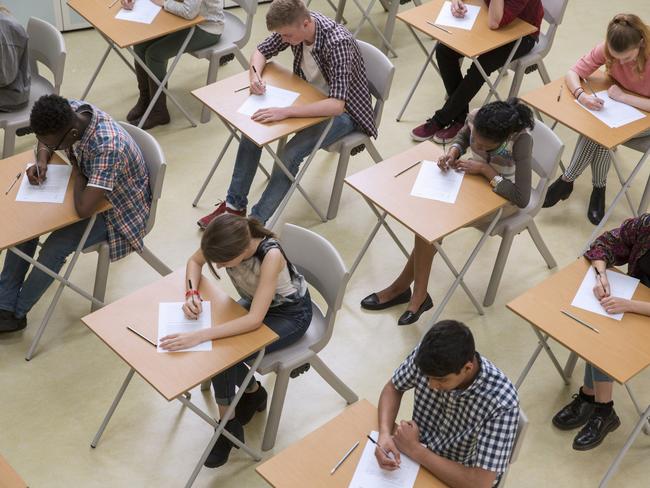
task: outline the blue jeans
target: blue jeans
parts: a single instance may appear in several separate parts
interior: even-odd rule
[[[584,386],[590,389],[593,389],[593,385],[595,381],[602,382],[612,382],[613,379],[589,363],[585,363]]]
[[[279,339],[265,348],[265,355],[286,347],[298,341],[304,334],[310,325],[312,316],[312,302],[308,291],[300,302],[271,307],[262,322],[279,335]],[[216,403],[220,405],[230,405],[236,394],[236,387],[248,387],[242,384],[249,370],[248,364],[252,363],[257,355],[256,353],[245,360],[216,375],[212,379]],[[245,308],[250,309],[250,303],[239,301]]]
[[[226,202],[239,209],[246,209],[248,202],[248,194],[260,161],[262,149],[246,137],[242,137],[236,159],[232,178],[227,195]],[[324,121],[299,132],[287,143],[281,156],[283,162],[292,175],[296,175],[302,162],[310,153],[317,142],[328,122]],[[276,164],[273,168],[269,182],[258,203],[252,208],[251,215],[263,224],[271,217],[290,188],[291,183],[285,174]],[[327,147],[358,128],[347,113],[335,117],[331,127],[320,148]]]
[[[45,292],[54,279],[34,267],[26,280],[24,279],[31,264],[7,249],[4,266],[0,275],[0,310],[12,311],[18,319],[24,317]],[[45,241],[39,253],[37,261],[57,274],[64,264],[67,257],[75,251],[88,223],[87,219],[52,232]],[[108,236],[103,215],[99,214],[86,242],[86,247],[107,240]],[[40,239],[36,238],[15,246],[20,250],[33,258]]]

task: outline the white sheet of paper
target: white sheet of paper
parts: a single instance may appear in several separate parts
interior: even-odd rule
[[[300,94],[296,92],[282,89],[271,85],[266,85],[266,92],[262,95],[250,95],[237,111],[245,115],[251,116],[258,110],[263,108],[278,107],[278,108],[291,106],[299,96]]]
[[[44,203],[63,203],[71,174],[72,167],[68,165],[50,164],[48,167],[45,181],[40,185],[31,185],[26,175],[23,174],[19,189],[15,200],[21,202]],[[28,168],[34,164],[29,164]]]
[[[348,488],[412,488],[416,479],[420,465],[402,453],[401,457],[400,469],[389,471],[382,469],[379,465],[374,455],[375,445],[368,440],[365,445],[364,450]],[[373,431],[370,435],[374,440],[378,440],[378,431]]]
[[[624,103],[611,99],[606,90],[596,92],[596,95],[604,101],[604,105],[602,109],[597,111],[589,109],[575,100],[581,107],[588,111],[604,123],[611,128],[617,128],[625,125],[645,117],[645,114],[633,107]]]
[[[463,180],[464,173],[450,169],[446,171],[442,171],[438,166],[436,162],[423,160],[416,180],[411,191],[411,195],[417,197],[431,199],[453,204],[455,202]]]
[[[202,312],[197,320],[187,319],[182,310],[183,302],[168,302],[159,304],[158,333],[158,345],[162,337],[172,334],[192,332],[211,327],[211,302],[205,300],[202,304]],[[187,352],[212,351],[212,341],[206,341],[194,347],[173,352]],[[172,352],[161,349],[159,345],[157,348],[158,352],[163,353]]]
[[[434,23],[437,25],[457,28],[467,30],[471,30],[480,11],[480,6],[464,4],[468,11],[463,18],[454,17],[451,12],[451,1],[445,1],[441,9],[439,14]]]
[[[614,314],[607,313],[593,293],[593,288],[596,283],[596,275],[593,266],[590,266],[571,304],[573,306],[579,308],[620,321],[623,317],[624,313]],[[606,270],[607,278],[610,285],[611,296],[627,299],[631,299],[639,283],[638,279],[610,270]]]
[[[122,8],[115,17],[116,19],[147,24],[151,24],[162,8],[156,5],[149,0],[136,0],[133,9],[129,10]]]

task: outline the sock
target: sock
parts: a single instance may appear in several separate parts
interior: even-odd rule
[[[612,413],[613,409],[613,401],[609,401],[611,402],[604,403],[594,402],[595,404],[595,409],[594,414],[604,416],[602,417],[606,417],[608,416]]]
[[[239,211],[243,210],[235,206],[229,202],[226,202],[226,207],[232,210]]]
[[[582,387],[581,387],[579,391],[579,396],[583,399],[590,403],[595,403],[595,396],[593,395],[588,395],[583,392]]]

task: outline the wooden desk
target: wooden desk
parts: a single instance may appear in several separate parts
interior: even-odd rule
[[[299,441],[255,468],[257,473],[275,488],[347,488],[353,476],[367,440],[366,435],[374,430],[378,430],[377,408],[364,399],[349,406],[339,415]],[[421,467],[413,488],[443,488],[447,486],[425,469]],[[330,475],[331,470],[346,452],[357,440],[360,444],[334,474]]]
[[[434,22],[444,4],[444,0],[435,0],[397,14],[397,18],[403,21],[409,29],[427,58],[397,118],[399,122],[429,64],[439,73],[439,69],[433,58],[438,43],[442,43],[451,49],[471,59],[487,83],[490,91],[483,105],[488,102],[492,95],[501,100],[496,89],[508,67],[523,37],[532,34],[537,31],[536,27],[518,18],[506,26],[493,30],[488,27],[488,8],[482,0],[467,0],[465,4],[480,6],[480,11],[471,30],[467,30],[444,26],[451,34],[433,26],[426,21]],[[516,41],[507,60],[499,71],[496,81],[492,83],[478,60],[479,55]],[[417,31],[431,38],[435,41],[431,50],[427,50],[415,32]]]
[[[0,488],[27,488],[26,484],[18,474],[0,454]]]
[[[539,344],[516,382],[518,390],[542,349],[546,352],[566,384],[575,363],[569,365],[563,370],[547,342],[551,337],[625,386],[639,415],[639,419],[628,440],[610,466],[599,487],[605,487],[617,469],[623,457],[642,429],[650,432],[647,421],[650,414],[650,406],[642,412],[627,382],[650,365],[650,318],[627,312],[620,321],[570,306],[589,266],[587,259],[581,258],[550,277],[507,304],[508,308],[530,324],[539,340]],[[632,299],[650,302],[650,289],[640,283]],[[598,334],[560,312],[566,310],[598,329]]]
[[[434,246],[452,273],[456,277],[443,299],[434,311],[433,322],[437,320],[457,286],[461,285],[481,316],[483,309],[463,281],[463,277],[499,219],[507,200],[493,192],[485,178],[477,175],[465,175],[455,204],[411,196],[411,190],[419,172],[420,165],[413,167],[399,176],[394,176],[422,159],[436,161],[443,153],[441,148],[429,141],[425,141],[399,154],[346,178],[345,182],[361,194],[377,217],[378,221],[350,269],[352,276],[378,230],[383,226],[407,258],[409,254],[385,221],[387,215],[394,217],[397,221]],[[457,230],[492,214],[494,216],[461,270],[457,271],[442,248],[440,240]]]
[[[75,174],[71,175],[63,204],[17,202],[16,197],[21,181],[17,181],[9,193],[5,195],[6,190],[11,182],[15,180],[17,174],[21,173],[21,180],[26,177],[25,172],[27,164],[34,162],[34,155],[32,151],[27,151],[0,161],[0,180],[4,185],[0,194],[0,226],[3,230],[0,234],[0,250],[8,249],[40,270],[59,281],[59,287],[43,319],[26,355],[26,360],[31,360],[65,285],[92,302],[100,305],[103,304],[90,294],[68,280],[79,256],[84,249],[88,234],[94,225],[96,215],[113,207],[107,200],[102,203],[95,214],[89,219],[84,233],[63,275],[57,274],[20,250],[16,246],[24,242],[76,223],[82,220],[75,210],[73,197]],[[51,161],[57,164],[65,164],[56,154]]]
[[[299,189],[305,198],[319,216],[323,222],[327,220],[323,213],[319,210],[299,184],[302,176],[320,147],[321,143],[331,126],[333,118],[329,118],[329,122],[323,131],[320,139],[314,146],[311,153],[294,179],[281,159],[270,146],[274,141],[285,141],[287,136],[327,120],[328,117],[292,118],[267,124],[262,124],[254,121],[248,116],[237,111],[249,96],[249,90],[238,90],[249,85],[249,77],[246,71],[192,91],[193,95],[217,114],[231,134],[221,151],[193,202],[193,206],[197,205],[214,172],[219,165],[233,139],[239,139],[238,132],[245,136],[259,146],[265,148],[293,184],[287,193],[267,226],[272,228],[295,190]],[[272,61],[267,63],[261,77],[266,83],[280,88],[300,93],[293,106],[307,105],[328,98],[312,85],[276,63]],[[260,165],[263,171],[268,175],[265,169]]]
[[[148,75],[158,86],[158,90],[138,125],[142,127],[160,93],[164,92],[183,113],[193,126],[197,126],[185,109],[180,105],[175,97],[166,89],[165,85],[191,38],[197,25],[206,20],[201,16],[188,20],[161,9],[151,24],[137,23],[114,18],[122,7],[119,1],[109,9],[112,0],[67,0],[68,5],[94,27],[107,42],[108,46],[96,70],[80,98],[85,100],[110,51],[114,50],[132,71],[133,67],[117,48],[126,49],[133,55],[136,62],[146,71]],[[135,53],[131,46],[183,30],[189,29],[187,36],[176,55],[164,79],[159,81],[144,63]]]
[[[245,384],[253,375],[263,356],[265,347],[279,338],[276,333],[264,325],[253,332],[214,341],[212,352],[157,353],[156,348],[127,329],[127,324],[152,340],[157,341],[158,306],[160,302],[184,300],[184,270],[178,270],[158,281],[83,318],[83,322],[110,348],[130,366],[130,370],[91,444],[95,448],[133,376],[135,371],[167,400],[178,400],[216,429],[211,440],[185,486],[192,485],[212,447],[222,433],[258,461],[262,454],[253,450],[228,433],[206,413],[191,402],[188,391],[199,384],[256,353],[257,357],[251,366]],[[199,289],[204,300],[212,302],[212,327],[244,315],[246,311],[209,279],[203,277]],[[243,392],[243,387],[237,394],[224,417],[230,418]]]

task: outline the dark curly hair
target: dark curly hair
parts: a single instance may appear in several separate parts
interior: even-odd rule
[[[50,135],[60,133],[71,125],[74,118],[74,113],[68,101],[64,98],[54,94],[41,96],[35,103],[30,114],[30,125],[35,134],[40,135]]]
[[[534,125],[534,119],[533,114],[530,108],[522,103],[518,98],[511,98],[507,101],[498,101],[487,104],[480,108],[474,119],[474,129],[482,136],[494,142],[503,142],[511,135],[520,131],[526,128],[533,129]]]
[[[423,338],[419,346],[414,359],[414,363],[424,375],[437,378],[443,377],[453,373],[458,374],[464,365],[471,361],[475,354],[475,345],[472,333],[468,327],[462,323],[454,320],[442,320],[433,325]]]

